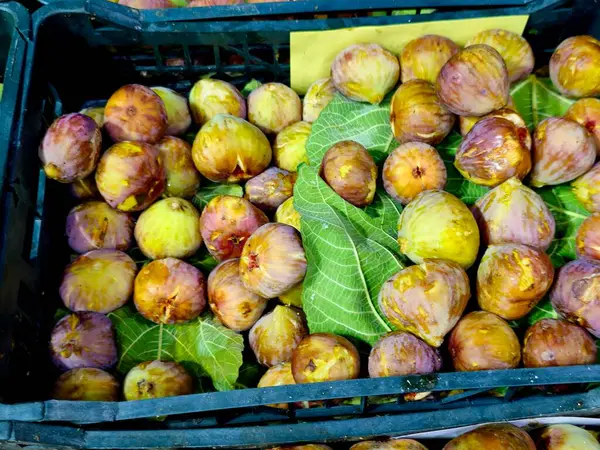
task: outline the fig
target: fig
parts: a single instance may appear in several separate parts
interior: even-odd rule
[[[552,284],[554,277],[554,270],[551,260],[543,251],[520,244],[489,245],[480,263],[477,273],[477,297],[479,305],[483,310],[491,312],[506,320],[515,320],[526,316],[541,299],[546,295]]]
[[[351,100],[379,105],[384,98],[396,85],[399,79],[400,69],[398,58],[378,44],[358,44],[347,47],[336,56],[331,66],[332,81],[338,91]]]
[[[185,141],[176,137],[166,136],[157,143],[156,147],[160,155],[166,171],[166,185],[164,193],[166,197],[173,197],[190,198],[195,194],[200,184],[200,175],[196,169],[192,157],[191,146]]]
[[[418,141],[433,145],[439,144],[450,132],[454,125],[456,118],[439,100],[434,85],[427,81],[415,79],[407,82],[399,86],[392,99],[391,104],[390,120],[393,133],[399,143]]]
[[[482,116],[505,106],[509,96],[509,80],[506,65],[498,52],[488,45],[480,44],[468,47],[451,57],[441,70],[436,83],[437,93],[442,102],[451,112],[463,116]]]
[[[568,38],[559,45],[551,56],[549,66],[551,79],[554,85],[563,95],[579,98],[584,97],[595,97],[600,95],[600,41],[591,36],[583,35]]]
[[[471,450],[484,448],[488,450],[536,450],[536,446],[531,438],[526,432],[511,424],[505,423],[500,424],[491,424],[482,426],[464,434],[454,439],[444,446],[443,450]]]
[[[321,176],[332,189],[345,200],[355,206],[361,208],[372,203],[376,189],[377,167],[372,157],[362,145],[353,141],[340,141],[327,150],[323,158],[321,166]]]
[[[573,180],[587,172],[594,164],[597,152],[593,137],[580,125],[575,122],[562,118],[552,117],[543,120],[537,127],[534,135],[533,156],[533,169],[531,173],[530,182],[532,186],[537,187],[559,184]]]
[[[436,149],[428,144],[420,142],[409,142],[401,145],[391,152],[384,164],[382,172],[383,186],[388,194],[403,205],[407,205],[420,193],[426,190],[443,190],[447,180],[447,172],[443,161]]]
[[[133,291],[133,284],[137,269],[133,259],[121,251],[108,249],[92,250],[78,257],[65,269],[59,292],[66,307],[73,311],[90,311],[102,313],[108,313],[122,307],[129,299]]]
[[[334,97],[337,91],[331,78],[324,78],[316,81],[309,86],[303,100],[303,121],[310,123],[315,122],[321,113]]]
[[[400,54],[401,79],[403,84],[415,79],[424,80],[434,84],[440,72],[445,63],[454,55],[460,51],[460,47],[451,40],[445,37],[436,35],[425,35],[418,38],[411,40],[403,49]]]
[[[93,119],[96,123],[99,129],[103,128],[104,122],[104,115],[105,107],[104,106],[100,107],[90,107],[82,109],[79,113],[87,116]]]
[[[329,446],[321,444],[306,444],[302,445],[294,445],[282,447],[275,447],[269,450],[333,450]],[[260,3],[265,2],[265,0],[246,0],[250,3]],[[267,0],[270,2],[271,0]]]
[[[233,183],[246,180],[261,173],[268,167],[272,157],[270,144],[266,137],[258,128],[242,119],[229,115],[217,115],[202,126],[193,143],[192,152],[193,161],[200,173],[211,181]]]
[[[89,176],[80,180],[76,180],[69,185],[72,196],[79,200],[87,200],[97,198],[101,198],[100,194],[95,181],[95,177],[93,174]]]
[[[153,87],[150,89],[157,94],[163,102],[167,113],[167,128],[164,134],[171,136],[176,136],[184,134],[190,126],[192,121],[186,98],[175,91],[165,87]]]
[[[597,163],[585,174],[575,180],[572,185],[574,194],[584,207],[591,212],[600,212],[600,163]]]
[[[494,117],[508,120],[514,124],[519,131],[519,136],[525,143],[528,149],[531,150],[532,144],[532,139],[526,124],[521,115],[517,112],[511,97],[509,97],[509,101],[506,107],[499,109],[481,117],[467,116],[460,116],[459,120],[460,126],[460,132],[463,137],[466,136],[476,123],[487,118]]]
[[[508,323],[496,315],[486,311],[476,311],[470,313],[462,318],[451,333],[448,345],[453,364],[457,371],[472,371],[510,369],[518,367],[521,357],[521,350],[518,338]]]
[[[120,396],[120,387],[118,381],[110,374],[102,370],[95,368],[76,368],[63,373],[57,380],[53,388],[51,398],[58,400],[83,401],[118,401]]]
[[[132,8],[139,9],[160,9],[173,8],[177,6],[170,0],[118,0],[118,3]]]
[[[304,315],[301,311],[290,307],[278,305],[269,313],[260,318],[251,328],[249,334],[249,342],[258,362],[263,365],[269,367],[288,361],[292,358],[292,353],[302,339],[308,334],[308,330]]]
[[[320,382],[345,380],[358,378],[360,371],[360,356],[355,346],[349,341],[343,337],[327,333],[316,333],[306,337],[299,343],[292,356],[292,373],[297,384]]]
[[[290,385],[294,385],[295,381],[292,374],[291,362],[287,361],[270,367],[261,378],[258,383],[257,387],[262,388],[279,386]],[[281,403],[279,404],[267,405],[271,407],[281,409],[288,409],[289,405],[286,403]]]
[[[105,108],[105,129],[114,142],[131,141],[145,142],[153,144],[159,141],[165,134],[168,128],[168,119],[167,110],[163,101],[159,95],[149,88],[138,84],[129,84],[118,89],[109,99]]]
[[[595,213],[584,220],[581,224],[577,232],[576,239],[576,249],[578,257],[600,260],[600,213]],[[599,232],[599,236],[595,234]]]
[[[596,363],[597,351],[595,342],[589,333],[579,326],[563,320],[553,319],[542,319],[534,324],[526,331],[523,348],[523,362],[525,367],[530,368],[558,366],[586,365]]]
[[[248,104],[248,120],[260,129],[266,134],[277,134],[287,127],[302,120],[302,103],[299,97],[291,88],[280,83],[265,83],[253,90],[249,95],[247,100]]]
[[[477,200],[472,210],[474,216],[478,222],[483,245],[493,245],[507,243],[523,244],[545,251],[550,245],[555,235],[555,220],[547,206],[538,194],[524,185],[516,178],[511,178],[490,191]]]
[[[468,180],[474,183],[487,186],[496,186],[510,178],[515,177],[522,180],[531,170],[531,154],[526,142],[526,134],[522,134],[520,129],[507,119],[495,117],[490,117],[477,122],[463,140],[456,154],[454,164],[458,171]]]
[[[544,428],[537,434],[536,444],[538,450],[573,450],[577,449],[586,450],[600,450],[600,444],[594,435],[590,432],[582,428],[568,424],[554,424]]]
[[[97,169],[95,179],[98,188],[102,196],[111,207],[125,211],[140,211],[146,208],[156,200],[164,191],[166,180],[166,173],[159,152],[154,146],[139,142],[123,142],[111,146],[103,155]]]
[[[442,360],[438,351],[418,338],[409,333],[402,331],[397,331],[387,334],[376,343],[371,350],[368,362],[369,377],[374,378],[378,377],[401,376],[415,374],[427,374],[439,371],[442,366]]]
[[[426,447],[414,440],[410,439],[391,439],[386,441],[366,441],[355,444],[349,450],[427,450]]]
[[[595,142],[597,151],[600,152],[600,99],[594,98],[586,98],[577,101],[569,108],[564,117],[575,122],[584,127],[587,131],[593,135]]]
[[[202,238],[199,227],[200,215],[191,202],[180,198],[174,197],[158,201],[140,215],[136,224],[134,232],[135,238],[142,253],[150,259],[159,259],[168,257],[177,258],[185,258],[194,254],[202,244]]]
[[[225,114],[241,118],[246,120],[247,112],[246,101],[236,87],[227,82],[220,80],[208,78],[204,78],[196,82],[192,88],[189,95],[189,102],[194,122],[199,125],[203,125],[220,114]]]
[[[83,179],[92,173],[96,166],[100,156],[102,141],[100,129],[94,120],[88,116],[78,113],[64,115],[55,120],[47,130],[39,149],[39,155],[46,176],[62,183],[69,183]]]
[[[98,201],[90,201],[74,207],[69,213],[66,222],[66,233],[69,245],[75,252],[82,253],[103,248],[125,251],[130,247],[133,236],[134,221],[130,215],[124,212],[113,209],[106,203]]]
[[[193,0],[186,6],[191,7],[196,7],[215,6],[234,5],[243,4],[247,3],[243,0]]]
[[[245,186],[245,197],[256,206],[265,211],[272,211],[279,207],[284,201],[292,197],[293,193],[293,189],[296,179],[296,173],[274,167],[271,167],[259,175],[249,180]]]
[[[285,128],[280,132],[276,136],[273,147],[273,154],[275,165],[281,169],[291,172],[296,172],[300,163],[304,163],[309,164],[309,161],[306,150],[306,144],[312,129],[311,123],[306,122],[298,122]]]
[[[439,347],[442,343],[445,335],[456,325],[467,305],[470,295],[470,288],[468,276],[464,270],[458,263],[439,259],[429,259],[420,264],[407,267],[389,278],[382,286],[378,299],[379,308],[393,326],[399,330],[409,332],[420,338],[433,347]]]
[[[479,247],[479,231],[476,222],[468,208],[457,198],[451,194],[444,191],[434,190],[429,190],[420,193],[411,201],[401,213],[398,225],[398,240],[401,252],[414,262],[418,264],[429,258],[443,259],[456,262],[466,269],[475,262]]]
[[[535,62],[533,51],[528,42],[520,35],[510,31],[502,29],[490,29],[478,33],[466,42],[465,47],[480,44],[485,44],[495,49],[502,56],[507,68],[509,81],[512,83],[524,79],[532,73]]]
[[[294,306],[300,308],[303,306],[302,300],[303,288],[303,283],[300,283],[284,293],[279,295],[279,300],[285,305],[290,306]]]
[[[210,254],[219,261],[240,257],[245,243],[254,232],[269,221],[266,215],[247,200],[242,198],[231,196],[216,196],[208,202],[200,217],[199,228],[203,239]]]
[[[181,365],[175,362],[154,360],[141,363],[132,368],[125,377],[123,386],[125,401],[137,400],[159,398],[192,394],[193,392],[193,379]]]
[[[243,285],[239,271],[239,259],[230,259],[221,263],[213,269],[208,278],[208,299],[211,310],[224,326],[239,332],[248,330],[260,319],[267,305],[268,300],[251,292]]]
[[[301,228],[301,216],[294,207],[293,196],[292,196],[281,204],[277,209],[274,217],[276,222],[285,224],[289,225],[293,227],[300,232]]]
[[[585,328],[595,337],[600,338],[600,261],[585,259],[579,259],[568,263],[559,269],[557,278],[550,294],[551,303],[555,310],[566,319]]]
[[[257,229],[246,242],[243,248],[240,264],[240,272],[243,283],[248,289],[256,294],[266,298],[274,298],[286,292],[303,280],[306,270],[307,262],[299,233],[292,227],[284,224],[276,223],[268,223]]]
[[[115,365],[117,361],[117,351],[111,320],[102,314],[91,312],[77,312],[64,317],[55,325],[51,333],[50,344],[50,350],[52,361],[57,368],[62,371],[79,368],[86,368],[108,369]]]

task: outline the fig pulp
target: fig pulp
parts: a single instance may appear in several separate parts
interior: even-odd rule
[[[591,212],[600,212],[600,163],[596,163],[588,172],[577,179],[572,184],[574,193],[577,198],[586,209]]]
[[[190,92],[189,97],[190,107],[195,123],[199,125],[203,125],[219,114],[225,114],[245,119],[247,115],[246,101],[239,91],[230,83],[220,80],[208,78],[204,78],[195,83]]]
[[[274,217],[276,222],[285,224],[289,225],[293,227],[300,232],[301,228],[301,216],[294,207],[293,196],[292,196],[281,204],[277,209]]]
[[[168,125],[165,134],[171,136],[176,136],[184,134],[187,131],[191,124],[191,117],[187,100],[182,95],[171,89],[164,87],[152,87],[152,91],[158,95],[164,103],[167,114],[167,119]]]
[[[512,424],[493,424],[481,426],[454,439],[444,446],[443,450],[473,450],[477,449],[500,450],[536,450],[536,446],[530,436],[524,431]]]
[[[582,428],[568,424],[557,424],[544,427],[537,436],[536,443],[538,450],[574,450],[578,449],[585,450],[600,450],[600,444],[595,436],[590,432]]]
[[[292,374],[291,362],[287,361],[270,367],[261,378],[257,386],[259,388],[280,386],[287,385],[294,385],[295,381]],[[281,403],[279,404],[267,405],[271,407],[281,409],[288,409],[289,405],[286,403]]]
[[[428,81],[430,83],[435,83],[440,72],[445,63],[454,55],[460,51],[460,47],[451,40],[445,37],[436,35],[425,35],[409,42],[402,50],[400,56],[401,78],[403,83],[417,79]]]
[[[312,129],[311,123],[305,122],[298,122],[285,128],[280,132],[276,136],[273,148],[273,155],[276,166],[290,172],[296,172],[300,163],[310,164],[308,158],[306,151],[306,144]]]
[[[571,97],[595,97],[600,95],[600,41],[591,36],[573,36],[565,40],[557,47],[550,60],[550,77],[553,83],[562,94]]]
[[[110,374],[102,370],[95,368],[76,368],[63,373],[57,380],[52,391],[51,398],[58,400],[83,401],[118,401],[120,396],[120,387],[118,381]]]
[[[124,380],[124,396],[127,401],[186,395],[193,393],[193,379],[180,364],[175,362],[163,361],[147,361],[139,364],[131,369],[127,374]]]
[[[331,78],[325,78],[316,81],[310,85],[303,99],[303,113],[302,115],[303,121],[310,123],[315,122],[321,113],[334,97],[337,91]]]
[[[166,186],[164,192],[165,196],[172,197],[190,198],[195,194],[200,184],[200,175],[196,169],[192,158],[191,147],[187,142],[176,137],[167,136],[162,139],[156,145],[160,155],[166,171]]]
[[[584,220],[581,224],[577,232],[576,239],[576,250],[579,257],[600,260],[600,213],[595,213]]]
[[[302,103],[299,97],[291,88],[280,83],[266,83],[253,90],[248,97],[248,120],[259,128],[266,134],[277,134],[287,127],[302,120]]]
[[[576,122],[583,127],[594,136],[597,152],[600,152],[600,99],[594,98],[585,98],[575,102],[568,110],[565,116],[565,118]]]
[[[293,193],[293,189],[296,179],[296,173],[291,172],[275,167],[271,167],[259,175],[249,180],[245,186],[245,197],[256,206],[265,211],[272,211],[279,207],[283,202],[292,197]]]

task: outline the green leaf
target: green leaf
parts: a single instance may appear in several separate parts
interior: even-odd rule
[[[212,183],[201,186],[197,191],[191,201],[200,212],[214,197],[221,195],[227,195],[241,197],[244,195],[243,189],[240,185],[234,184],[218,184]]]
[[[202,246],[195,255],[186,260],[186,262],[194,266],[198,269],[207,274],[215,268],[219,263],[208,251],[205,246]]]
[[[543,319],[555,319],[560,317],[558,313],[554,309],[548,297],[547,297],[536,305],[528,315],[527,318],[527,325],[530,326]]]
[[[244,361],[241,367],[238,379],[236,385],[236,389],[255,388],[267,369],[254,360],[255,361]]]
[[[115,330],[119,356],[117,371],[124,375],[133,367],[142,362],[152,360],[166,360],[179,362],[200,380],[206,377],[211,378],[215,388],[221,391],[234,389],[242,362],[243,336],[223,326],[208,313],[192,321],[183,324],[173,325],[156,324],[145,319],[131,306],[127,305],[109,314],[108,317],[112,320]]]
[[[253,79],[250,81],[242,88],[241,93],[244,97],[246,97],[255,89],[261,86],[262,84],[261,82],[255,79]]]
[[[364,209],[365,213],[373,219],[374,225],[386,233],[394,239],[397,239],[398,229],[398,224],[399,216],[402,210],[402,205],[389,196],[382,187],[378,187],[373,202]]]

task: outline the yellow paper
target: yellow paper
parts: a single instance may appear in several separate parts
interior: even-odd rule
[[[505,29],[522,35],[529,15],[519,15],[517,16],[507,16],[402,24],[397,25],[371,26],[323,31],[297,32],[291,34],[290,48],[291,58],[291,87],[299,93],[304,94],[309,86],[316,80],[330,76],[330,68],[333,60],[338,53],[348,46],[359,43],[377,43],[397,55],[408,42],[426,34],[435,34],[447,37],[462,46],[475,34],[488,29],[499,28]]]

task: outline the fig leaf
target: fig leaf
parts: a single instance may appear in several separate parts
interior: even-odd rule
[[[220,195],[227,195],[239,197],[243,197],[244,194],[243,189],[240,185],[234,184],[218,184],[206,182],[197,190],[195,195],[191,200],[195,207],[201,212],[211,199]]]

